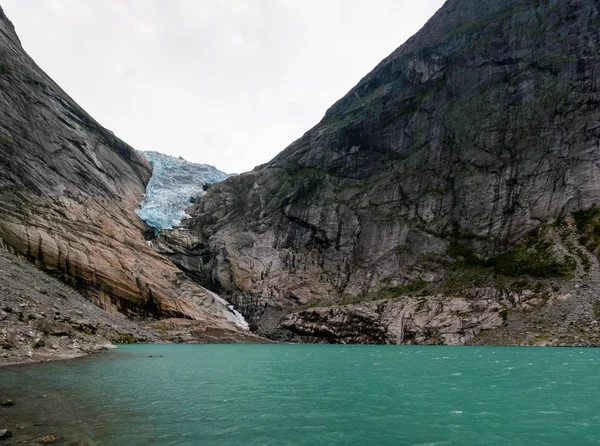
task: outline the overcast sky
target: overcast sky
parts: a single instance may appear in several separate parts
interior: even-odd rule
[[[320,120],[328,107],[348,91],[381,60],[422,27],[429,17],[443,4],[444,0],[115,0],[102,2],[95,0],[0,0],[5,12],[13,22],[25,49],[49,75],[92,116],[138,150],[154,150],[213,165],[229,173],[246,171],[269,160]]]

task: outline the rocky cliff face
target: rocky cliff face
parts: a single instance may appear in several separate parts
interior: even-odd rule
[[[0,152],[0,238],[3,245],[85,292],[87,296],[100,306],[111,311],[141,316],[191,318],[220,324],[222,320],[241,323],[224,300],[188,280],[173,264],[156,253],[146,243],[142,235],[146,229],[135,213],[151,174],[151,166],[140,154],[100,125],[83,110],[42,71],[24,51],[11,23],[0,9]]]
[[[186,227],[163,235],[155,244],[198,281],[228,294],[261,331],[272,334],[281,329],[281,318],[301,307],[329,305],[333,321],[324,338],[351,336],[333,333],[357,312],[339,305],[353,297],[394,298],[417,292],[427,295],[449,292],[444,282],[456,280],[458,264],[469,270],[480,268],[472,282],[524,276],[552,290],[560,285],[548,282],[550,276],[562,281],[584,265],[598,267],[594,256],[575,256],[553,233],[523,247],[516,242],[538,227],[545,231],[556,221],[600,201],[600,97],[598,93],[600,13],[598,2],[590,0],[480,0],[448,0],[423,29],[378,65],[327,112],[321,122],[268,163],[212,187],[204,198],[197,201]],[[325,321],[322,311],[307,310],[282,320],[284,327],[311,337],[320,332],[304,322]],[[432,298],[414,309],[410,314],[445,312]],[[359,320],[381,321],[387,318],[370,303]],[[495,326],[498,320],[485,315],[497,305],[489,303],[486,310],[470,309]],[[387,332],[372,339],[404,339],[402,334]],[[507,265],[531,265],[542,260],[543,266],[510,270]],[[393,310],[405,315],[408,304],[394,303]],[[456,329],[451,339],[467,342]],[[598,298],[594,295],[585,301],[588,307]],[[416,328],[411,336],[420,338]]]

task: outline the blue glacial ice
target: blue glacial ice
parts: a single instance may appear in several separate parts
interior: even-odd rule
[[[203,188],[204,184],[211,184],[225,180],[229,175],[209,165],[189,162],[180,157],[174,157],[152,151],[144,151],[140,153],[153,165],[152,176],[147,186],[145,197],[136,213],[150,226],[154,228],[155,235],[164,229],[171,229],[180,224],[182,219],[189,217],[185,211],[194,202],[196,198],[204,194]],[[217,301],[227,309],[222,316],[225,320],[230,320],[244,330],[249,330],[248,324],[242,315],[229,303],[216,294],[206,290]]]
[[[189,162],[180,157],[175,157],[152,151],[144,151],[140,153],[154,166],[152,176],[147,186],[145,197],[137,214],[150,226],[154,228],[156,234],[165,229],[171,229],[179,225],[183,219],[189,217],[185,211],[194,202],[196,198],[204,194],[203,185],[224,181],[229,175],[209,165]]]

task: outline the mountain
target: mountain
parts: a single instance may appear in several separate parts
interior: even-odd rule
[[[260,333],[277,338],[314,342],[512,343],[531,342],[556,344],[598,343],[596,320],[597,296],[592,290],[598,282],[598,213],[593,204],[600,202],[600,102],[598,76],[600,68],[600,17],[596,0],[448,0],[420,31],[379,64],[326,112],[322,121],[269,162],[249,172],[214,185],[193,207],[182,229],[164,232],[154,244],[196,281],[229,297]]]
[[[188,217],[185,211],[196,199],[204,194],[204,190],[211,184],[225,180],[229,175],[209,165],[189,162],[180,157],[175,157],[151,151],[144,151],[140,153],[151,163],[153,170],[152,176],[146,187],[146,193],[140,209],[136,212],[145,223],[154,228],[156,233],[164,229],[171,229],[180,224],[181,220]]]
[[[197,320],[204,328],[212,327],[226,333],[225,337],[248,338],[245,323],[222,298],[190,281],[168,260],[158,254],[147,245],[144,236],[148,229],[135,214],[152,174],[152,167],[145,158],[98,123],[82,109],[36,65],[23,49],[12,24],[0,8],[0,158],[0,239],[3,246],[81,291],[97,305],[112,313],[155,318],[185,318]]]

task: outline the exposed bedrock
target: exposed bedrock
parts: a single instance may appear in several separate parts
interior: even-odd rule
[[[148,230],[135,214],[151,175],[151,166],[140,154],[100,125],[83,110],[39,68],[23,49],[11,23],[0,9],[0,238],[2,245],[80,289],[97,304],[110,311],[118,311],[132,316],[181,317],[203,320],[210,316],[236,323],[238,318],[219,297],[189,280],[172,263],[155,252],[144,240],[143,233]]]
[[[191,208],[192,219],[184,222],[184,228],[166,232],[154,244],[198,282],[228,296],[255,325],[266,332],[277,329],[280,318],[302,306],[339,304],[345,296],[355,296],[418,281],[433,283],[444,278],[444,271],[431,272],[422,267],[424,261],[444,262],[452,243],[464,244],[484,260],[504,252],[531,231],[600,201],[600,101],[598,77],[600,70],[600,19],[598,2],[590,0],[549,1],[529,0],[448,0],[423,29],[390,55],[327,111],[322,121],[269,162],[250,172],[215,185]]]

